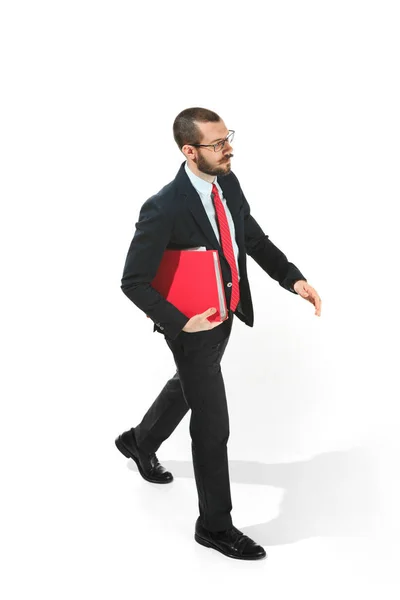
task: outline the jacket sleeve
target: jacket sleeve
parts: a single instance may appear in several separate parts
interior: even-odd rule
[[[145,202],[141,208],[134,236],[131,242],[126,259],[121,282],[121,288],[125,295],[160,327],[170,339],[175,339],[187,322],[189,318],[163,297],[151,284],[156,274],[164,252],[169,242],[173,224],[171,217],[166,216],[159,205],[159,198],[151,197]]]
[[[249,203],[247,201],[242,190],[240,191],[244,209],[244,229],[246,253],[253,258],[268,275],[275,280],[285,289],[295,294],[297,293],[292,287],[296,280],[301,279],[307,281],[298,268],[292,263],[288,261],[284,253],[270,240],[268,235],[264,234],[263,230],[251,214]]]

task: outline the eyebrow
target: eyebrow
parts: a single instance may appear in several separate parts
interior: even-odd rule
[[[218,138],[209,143],[211,144],[216,143],[214,142],[221,141],[222,139],[226,139],[224,138]],[[228,129],[228,133],[227,135],[229,135],[229,131]],[[226,137],[228,136],[224,136]]]

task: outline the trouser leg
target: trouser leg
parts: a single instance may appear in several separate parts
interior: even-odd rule
[[[157,451],[161,445],[172,433],[188,411],[189,407],[183,393],[178,370],[173,377],[169,379],[138,425],[134,429],[135,438],[141,450],[148,453]],[[232,327],[233,315],[229,310],[229,319],[215,330],[203,332],[199,334],[181,334],[175,341],[169,340],[175,347],[181,347],[184,338],[186,345],[198,345],[201,340],[211,346],[211,338],[216,342],[223,338],[226,344]]]
[[[229,418],[224,383],[220,363],[228,341],[228,337],[221,342],[213,345],[205,344],[197,348],[193,346],[189,347],[166,340],[174,355],[184,396],[187,403],[191,410],[190,427],[194,473],[197,487],[200,514],[204,527],[212,531],[227,529],[233,525],[230,513],[232,509],[227,450],[227,443],[229,436]]]
[[[173,377],[169,379],[154,402],[143,417],[142,421],[134,428],[134,432],[137,443],[141,450],[148,453],[157,451],[160,446],[171,434],[188,411],[189,407],[186,402],[179,377],[178,370]]]

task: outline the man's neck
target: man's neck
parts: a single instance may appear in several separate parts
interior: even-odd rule
[[[191,164],[191,162],[187,161],[187,164],[190,171],[200,178],[208,182],[209,183],[215,183],[216,177],[215,175],[210,175],[202,172],[198,170],[196,165],[195,164]]]

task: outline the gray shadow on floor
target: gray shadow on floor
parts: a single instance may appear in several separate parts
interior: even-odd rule
[[[262,545],[281,545],[316,536],[333,537],[368,537],[376,535],[379,519],[379,514],[376,466],[369,448],[357,447],[349,450],[323,453],[309,460],[290,463],[269,464],[251,461],[229,461],[230,483],[240,483],[273,486],[285,489],[279,514],[275,519],[246,527],[234,523],[242,531]],[[178,478],[194,478],[192,463],[187,461],[159,461]],[[138,470],[133,462],[129,460],[131,470]],[[249,510],[251,513],[251,495],[249,501]]]

